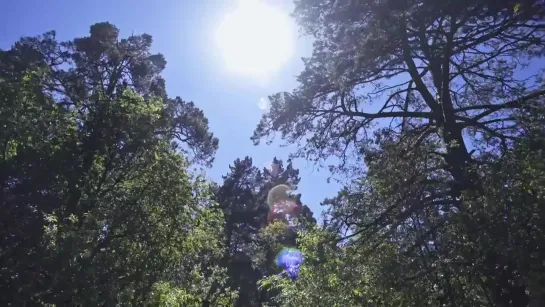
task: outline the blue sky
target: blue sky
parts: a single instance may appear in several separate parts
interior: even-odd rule
[[[202,109],[209,120],[211,129],[220,140],[220,145],[213,168],[206,172],[212,179],[218,181],[228,170],[228,165],[237,158],[252,157],[256,166],[263,167],[270,164],[274,156],[286,160],[290,148],[280,148],[278,144],[254,146],[249,139],[262,113],[258,106],[260,99],[278,91],[291,91],[296,85],[295,77],[303,68],[300,57],[310,55],[311,45],[308,39],[297,39],[294,56],[276,73],[270,77],[268,83],[258,82],[253,78],[235,75],[225,70],[214,40],[214,33],[220,20],[235,5],[235,0],[163,0],[159,1],[127,0],[102,0],[84,1],[62,0],[3,0],[0,16],[0,48],[7,49],[22,36],[34,36],[50,30],[56,30],[58,39],[65,40],[88,35],[89,26],[97,22],[108,21],[116,25],[121,31],[121,36],[144,33],[152,35],[154,40],[153,51],[164,53],[168,63],[164,75],[169,96],[177,96],[193,101]],[[319,170],[311,163],[297,159],[294,166],[300,169],[302,179],[298,190],[303,196],[303,202],[310,206],[317,218],[321,210],[319,203],[326,197],[335,195],[339,188],[338,184],[325,182],[329,174],[326,169]],[[274,5],[290,14],[292,8],[291,0],[276,0]]]

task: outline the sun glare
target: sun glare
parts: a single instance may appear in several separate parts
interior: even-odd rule
[[[282,67],[293,54],[294,36],[289,17],[286,13],[259,0],[241,0],[232,12],[227,13],[219,25],[216,34],[216,41],[220,50],[227,69],[232,72],[258,78],[265,79]]]

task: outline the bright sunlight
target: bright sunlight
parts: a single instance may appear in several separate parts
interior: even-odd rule
[[[226,67],[229,71],[251,77],[266,79],[285,64],[293,54],[294,44],[294,34],[288,15],[280,10],[265,3],[260,0],[239,0],[238,7],[224,16],[216,32],[216,41],[221,52]]]

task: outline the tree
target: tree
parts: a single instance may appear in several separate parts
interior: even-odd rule
[[[372,159],[367,159],[369,169],[362,181],[349,186],[339,193],[338,197],[327,201],[331,206],[327,215],[326,227],[304,232],[298,241],[307,259],[296,284],[272,276],[263,281],[266,286],[282,289],[275,299],[281,306],[375,306],[539,306],[543,304],[543,256],[539,251],[545,243],[543,239],[544,225],[542,175],[545,170],[541,157],[545,148],[543,141],[543,111],[533,110],[520,115],[519,128],[525,131],[520,141],[498,161],[482,164],[477,171],[488,189],[478,196],[466,192],[462,197],[465,210],[452,207],[443,199],[434,199],[432,185],[420,183],[418,175],[426,174],[418,165],[427,165],[412,157],[400,156],[394,141],[384,142],[381,150],[372,154]],[[466,228],[473,223],[477,228]]]
[[[216,191],[216,200],[224,214],[225,226],[223,233],[225,250],[220,266],[227,268],[229,278],[228,282],[231,287],[238,290],[239,294],[235,306],[242,306],[255,305],[258,299],[255,292],[255,283],[258,277],[252,262],[252,256],[250,247],[257,233],[262,226],[267,212],[266,204],[259,202],[260,173],[258,169],[252,165],[252,160],[248,156],[243,160],[237,159],[230,168],[230,173],[224,177],[224,182]]]
[[[179,289],[187,285],[175,280],[187,280],[196,273],[196,265],[220,251],[221,212],[211,206],[207,184],[187,172],[188,165],[180,150],[194,152],[195,161],[210,163],[219,142],[208,130],[206,117],[191,103],[166,97],[163,80],[160,74],[166,63],[162,55],[149,53],[152,40],[147,34],[118,39],[118,29],[108,23],[98,23],[90,27],[90,36],[66,42],[57,42],[53,31],[38,37],[21,39],[9,50],[0,52],[0,147],[0,220],[1,300],[4,304],[111,305],[124,303],[137,305],[145,304],[160,284],[168,284]],[[186,252],[194,256],[185,258]]]
[[[464,165],[472,160],[463,135],[471,134],[494,139],[507,144],[516,128],[505,111],[520,107],[545,94],[541,82],[529,83],[530,78],[517,72],[537,62],[543,55],[543,7],[536,1],[396,1],[312,1],[296,0],[295,17],[305,33],[315,37],[313,56],[304,60],[305,68],[298,78],[300,85],[293,93],[278,93],[271,96],[271,110],[262,117],[253,137],[254,142],[278,132],[290,143],[307,140],[295,155],[315,159],[324,159],[331,155],[341,157],[341,170],[351,159],[361,159],[360,151],[366,150],[373,138],[366,131],[380,120],[392,120],[388,127],[393,132],[418,134],[420,140],[437,137],[444,143],[446,167],[460,186],[464,180]]]
[[[296,1],[295,16],[305,32],[315,38],[313,56],[304,60],[305,68],[298,78],[300,86],[291,93],[278,93],[271,96],[271,110],[264,115],[253,136],[255,142],[279,132],[288,143],[304,142],[294,156],[322,161],[331,156],[340,157],[339,165],[331,166],[334,171],[355,171],[356,180],[329,203],[331,207],[329,225],[334,233],[341,233],[341,242],[372,251],[375,258],[389,255],[384,263],[378,262],[378,272],[393,279],[376,283],[377,288],[395,290],[386,300],[389,304],[402,298],[403,305],[525,306],[540,295],[529,290],[529,284],[541,284],[533,276],[542,269],[538,266],[521,274],[524,257],[535,252],[527,244],[518,255],[504,255],[504,251],[517,249],[497,233],[501,229],[519,229],[525,214],[541,217],[541,211],[531,204],[536,200],[522,191],[502,190],[500,185],[528,185],[514,173],[501,175],[496,165],[519,163],[526,159],[516,154],[526,141],[534,139],[523,129],[528,125],[517,115],[531,113],[542,116],[543,80],[532,81],[528,74],[540,77],[527,69],[529,65],[539,66],[544,36],[543,6],[537,1]],[[516,203],[521,209],[521,220],[515,221],[508,208]],[[533,238],[533,234],[524,234],[524,243]],[[536,173],[541,166],[534,164]],[[360,167],[364,160],[367,168]],[[397,277],[392,270],[401,272]]]
[[[223,212],[225,220],[225,226],[223,234],[225,245],[225,253],[220,266],[226,268],[229,276],[228,285],[233,289],[237,289],[239,294],[235,306],[258,306],[270,300],[270,294],[265,290],[258,289],[258,281],[264,276],[275,273],[279,270],[274,266],[274,258],[283,246],[295,244],[295,233],[289,230],[281,223],[271,227],[267,226],[272,222],[268,219],[269,207],[266,202],[268,190],[279,184],[288,184],[295,190],[299,181],[298,170],[293,168],[291,162],[284,168],[282,160],[273,159],[273,168],[261,170],[254,166],[251,158],[237,159],[230,168],[230,172],[225,176],[222,185],[217,188],[215,199]],[[307,214],[306,219],[313,217],[308,207],[304,206],[304,210]],[[300,201],[300,195],[296,198]]]

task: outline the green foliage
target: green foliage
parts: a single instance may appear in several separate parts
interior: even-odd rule
[[[401,183],[390,180],[394,171],[409,172],[417,167],[403,168],[417,159],[403,159],[394,151],[385,150],[373,156],[364,184],[357,184],[339,194],[339,198],[328,200],[332,205],[328,217],[330,221],[326,227],[317,227],[299,234],[298,243],[306,258],[297,282],[292,282],[278,276],[271,276],[261,281],[261,287],[278,290],[274,303],[281,306],[488,306],[506,302],[498,306],[540,306],[544,303],[543,256],[539,251],[544,248],[544,172],[543,155],[545,148],[542,126],[521,122],[520,126],[531,127],[526,135],[501,159],[482,164],[476,169],[487,188],[484,192],[469,190],[463,194],[460,208],[454,201],[440,197],[441,190],[436,188],[433,205],[416,207],[410,202],[413,197],[431,195],[423,188],[431,188],[429,183],[418,182],[419,191],[414,183]],[[350,234],[344,235],[343,229],[348,229]],[[388,168],[388,163],[397,163]]]
[[[107,305],[125,304],[140,305],[146,303],[154,289],[163,289],[166,284],[176,293],[186,293],[198,301],[211,285],[202,279],[219,280],[225,278],[212,260],[221,257],[221,241],[218,235],[223,225],[222,212],[211,207],[209,188],[206,183],[187,172],[187,160],[177,149],[179,144],[194,152],[199,162],[211,162],[218,141],[207,131],[206,118],[192,103],[166,98],[160,73],[165,64],[162,55],[150,55],[151,37],[146,34],[118,40],[118,30],[110,23],[92,25],[90,36],[67,42],[56,42],[53,31],[37,38],[24,38],[7,51],[0,51],[0,147],[0,235],[2,239],[0,279],[1,299],[2,304]],[[203,275],[193,284],[184,281],[197,273]],[[199,291],[191,290],[198,283]]]
[[[291,93],[272,94],[270,111],[263,116],[252,138],[256,143],[278,132],[289,143],[305,142],[293,155],[316,161],[337,157],[330,169],[352,179],[334,198],[324,200],[323,225],[317,225],[309,208],[301,203],[301,194],[294,196],[303,211],[297,218],[279,218],[270,212],[266,194],[277,184],[286,184],[295,190],[300,180],[298,169],[275,158],[273,169],[257,169],[250,158],[236,159],[219,185],[187,170],[194,163],[210,166],[219,142],[209,130],[207,119],[194,103],[167,96],[162,73],[167,63],[162,54],[151,54],[152,36],[144,34],[119,39],[119,29],[107,22],[91,25],[89,36],[63,42],[56,41],[55,32],[20,39],[10,50],[0,50],[0,301],[1,305],[85,306],[386,306],[442,307],[447,306],[545,306],[545,91],[539,77],[533,83],[519,73],[529,65],[538,66],[543,56],[545,11],[534,1],[438,1],[432,0],[328,1],[296,0],[294,15],[305,33],[315,37],[314,50],[298,79],[299,87]],[[299,247],[306,258],[297,281],[291,281],[274,262],[283,247]]]
[[[202,306],[204,301],[208,294],[209,289],[216,283],[223,285],[226,283],[226,276],[225,269],[215,269],[211,276],[205,277],[201,272],[195,272],[193,276],[189,277],[186,282],[190,287],[184,287],[174,286],[172,283],[162,282],[155,284],[148,303],[155,306]],[[232,306],[236,302],[238,293],[227,288],[223,288],[221,292],[214,293],[215,306]]]
[[[542,175],[543,125],[543,81],[539,74],[528,80],[527,66],[542,67],[545,9],[537,1],[317,1],[297,0],[294,15],[304,32],[314,38],[313,55],[305,59],[296,90],[270,95],[271,110],[263,115],[252,138],[256,144],[277,134],[289,144],[299,144],[292,156],[321,161],[339,159],[329,168],[352,180],[335,197],[324,202],[328,207],[323,228],[300,236],[300,243],[308,257],[299,279],[293,284],[274,276],[265,280],[265,285],[281,290],[276,302],[283,306],[502,306],[539,306],[543,304],[543,271],[545,260],[541,252],[543,225],[542,183],[538,177]],[[325,256],[315,260],[312,246]]]
[[[162,55],[149,53],[152,38],[145,34],[118,40],[118,29],[108,23],[91,25],[90,36],[57,43],[54,31],[35,38],[23,38],[9,50],[0,52],[0,110],[1,178],[0,235],[3,241],[0,251],[1,266],[0,301],[6,304],[208,306],[249,306],[268,300],[268,292],[257,289],[257,282],[262,276],[279,270],[273,264],[275,255],[283,244],[294,243],[294,236],[276,237],[274,233],[266,234],[268,206],[265,202],[267,191],[278,183],[287,183],[295,187],[299,180],[297,171],[289,163],[285,170],[281,161],[273,160],[279,166],[277,174],[253,167],[251,159],[237,160],[222,186],[214,187],[201,178],[188,172],[189,163],[211,164],[218,142],[210,132],[205,116],[193,103],[167,97],[160,74],[166,63]],[[305,206],[304,223],[312,223],[312,212]]]
[[[227,284],[231,289],[238,289],[238,297],[232,306],[257,306],[271,300],[276,293],[258,288],[258,281],[264,276],[278,273],[280,269],[274,264],[276,254],[284,247],[294,245],[296,235],[288,226],[287,221],[281,221],[273,222],[268,219],[269,206],[266,202],[268,190],[279,184],[289,184],[294,190],[299,182],[298,171],[289,163],[285,168],[282,161],[273,158],[276,171],[272,171],[266,168],[260,170],[252,165],[252,160],[247,156],[244,160],[237,159],[224,179],[223,184],[217,188],[215,198],[224,213],[225,223],[223,234],[225,245],[225,254],[220,265],[227,268],[228,277]],[[313,223],[312,214],[307,207],[303,205],[305,214],[301,216],[301,225]]]

